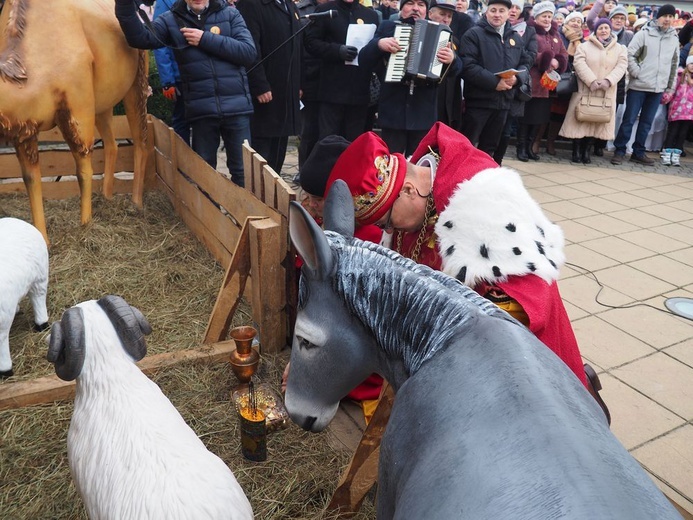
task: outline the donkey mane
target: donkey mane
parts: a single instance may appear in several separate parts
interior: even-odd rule
[[[357,239],[347,239],[337,233],[325,231],[335,259],[335,269],[342,274],[332,278],[332,288],[344,302],[349,312],[360,320],[367,329],[371,331],[381,349],[390,357],[402,357],[408,374],[413,375],[425,362],[450,343],[451,338],[460,333],[470,319],[474,319],[480,313],[514,321],[509,315],[455,279],[404,257],[394,251],[375,244]],[[299,292],[299,307],[303,306],[308,296],[306,284],[302,281]],[[394,323],[402,323],[400,328]]]
[[[20,84],[26,82],[27,78],[27,72],[23,62],[23,57],[20,51],[20,46],[23,40],[26,24],[26,14],[28,6],[26,0],[8,0],[10,10],[6,28],[1,28],[7,35],[7,44],[0,54],[0,79],[11,82]]]

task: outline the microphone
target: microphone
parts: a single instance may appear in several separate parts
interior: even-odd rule
[[[300,17],[302,19],[313,20],[323,18],[333,18],[337,16],[337,10],[329,10],[323,12],[307,14]]]

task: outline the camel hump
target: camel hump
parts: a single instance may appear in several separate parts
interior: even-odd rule
[[[6,5],[0,18],[0,31],[4,25],[5,34],[7,35],[5,47],[0,54],[0,79],[15,83],[24,83],[27,79],[27,74],[20,49],[20,45],[24,36],[26,25],[26,15],[28,7],[26,0],[14,0],[6,2],[10,5]]]

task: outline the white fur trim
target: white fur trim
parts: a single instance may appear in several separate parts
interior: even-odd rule
[[[561,228],[546,217],[538,204],[526,190],[518,173],[507,168],[500,167],[481,171],[469,180],[459,184],[446,207],[440,214],[435,229],[444,272],[459,279],[472,288],[483,280],[491,283],[505,281],[509,275],[535,274],[550,283],[558,279],[559,269],[566,260],[563,250],[564,238]]]

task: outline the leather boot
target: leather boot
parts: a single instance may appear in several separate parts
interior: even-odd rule
[[[547,141],[546,146],[546,151],[549,155],[554,156],[556,155],[555,146],[555,141],[558,136],[562,123],[557,121],[550,121],[548,129]]]
[[[606,146],[606,141],[605,141],[601,139],[595,139],[594,142],[594,155],[598,157],[603,157],[603,153],[604,149]]]
[[[524,162],[528,162],[529,159],[528,154],[527,125],[519,124],[517,130],[517,138],[516,151],[518,160]]]
[[[580,144],[580,140],[578,139],[573,139],[572,142],[572,151],[571,162],[578,163],[582,162],[581,161],[580,152],[579,153]]]
[[[507,150],[508,144],[509,144],[510,136],[502,135],[494,153],[493,158],[496,163],[500,166]]]
[[[548,123],[546,123],[538,126],[534,126],[534,131],[530,132],[532,145],[530,149],[531,153],[538,156],[539,155],[541,142],[548,125]]]
[[[593,138],[582,138],[581,155],[581,162],[584,164],[591,164],[591,150]]]
[[[527,138],[529,145],[527,149],[527,154],[529,159],[536,161],[540,160],[540,155],[533,150],[535,141],[537,134],[537,125],[527,125]]]

